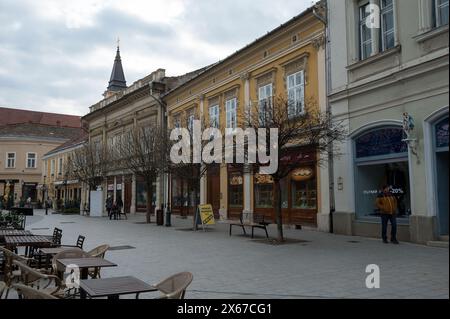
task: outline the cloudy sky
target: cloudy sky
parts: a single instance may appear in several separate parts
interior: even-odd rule
[[[167,75],[179,75],[202,67],[222,59],[296,15],[313,3],[309,0],[97,0],[0,0],[0,106],[79,115],[85,114],[90,106],[100,100],[109,80],[115,54],[117,38],[119,37],[123,67],[128,85],[159,68],[165,68]]]

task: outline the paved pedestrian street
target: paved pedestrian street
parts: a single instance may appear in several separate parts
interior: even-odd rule
[[[63,229],[62,244],[75,244],[78,234],[86,236],[84,249],[88,250],[100,244],[109,244],[113,249],[107,252],[105,258],[119,265],[118,267],[102,269],[102,278],[131,275],[149,283],[155,283],[177,272],[188,271],[193,273],[194,279],[187,292],[186,298],[213,298],[217,299],[240,298],[267,298],[271,299],[300,298],[449,298],[449,249],[430,247],[407,243],[385,245],[380,240],[357,237],[350,237],[318,232],[313,230],[299,230],[287,229],[285,233],[292,243],[276,246],[268,243],[264,239],[262,230],[254,230],[259,235],[253,240],[243,236],[240,229],[233,229],[233,236],[229,237],[227,224],[219,224],[207,231],[192,232],[186,230],[192,223],[191,219],[172,218],[173,227],[168,228],[154,224],[144,224],[145,215],[133,215],[127,220],[116,221],[105,218],[93,218],[76,215],[53,214],[45,216],[41,210],[35,210],[35,216],[28,217],[26,229],[36,234],[51,234],[55,226]],[[379,265],[380,272],[380,289],[366,289],[366,267],[371,264]],[[269,226],[269,234],[272,238],[276,235],[275,226]],[[155,298],[155,293],[142,294],[140,298]]]

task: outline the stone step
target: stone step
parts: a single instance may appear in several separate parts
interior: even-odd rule
[[[427,244],[427,246],[441,248],[449,248],[449,242],[447,241],[429,241]]]
[[[447,235],[445,236],[440,236],[439,240],[441,240],[439,241],[449,242],[449,236]]]

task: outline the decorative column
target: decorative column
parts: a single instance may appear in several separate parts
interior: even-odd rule
[[[117,187],[117,183],[116,176],[114,176],[114,183],[113,181],[114,185],[113,198],[113,202],[116,202],[117,200],[116,195]]]
[[[133,173],[132,178],[132,183],[131,200],[130,213],[133,214],[137,213],[136,212],[136,177]]]
[[[121,185],[121,197],[122,203],[125,203],[125,194],[124,196],[125,190],[125,177],[126,176],[122,175],[121,180],[122,180]]]

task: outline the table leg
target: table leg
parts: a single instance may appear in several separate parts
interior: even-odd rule
[[[88,268],[82,268],[80,271],[80,280],[88,279]],[[86,292],[82,289],[80,287],[80,299],[86,299]]]

